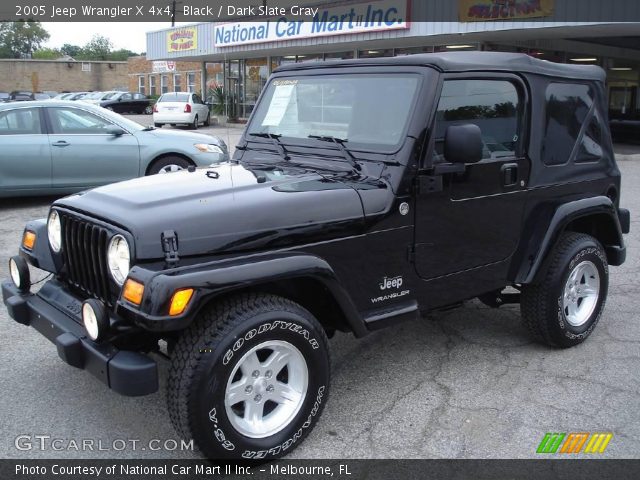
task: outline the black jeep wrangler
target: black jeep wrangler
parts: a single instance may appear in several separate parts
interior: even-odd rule
[[[19,255],[10,259],[11,282],[2,283],[3,299],[13,319],[33,327],[55,344],[60,357],[71,366],[88,370],[108,387],[124,395],[144,395],[158,390],[157,362],[147,355],[156,351],[171,358],[167,392],[170,417],[179,434],[195,443],[210,458],[272,459],[288,453],[311,431],[328,399],[330,375],[328,336],[339,330],[361,337],[374,330],[476,297],[491,306],[520,302],[524,324],[534,337],[553,347],[570,347],[585,341],[601,318],[607,296],[609,268],[625,261],[623,234],[630,230],[629,211],[619,208],[620,178],[608,129],[604,71],[597,67],[553,64],[515,53],[450,53],[285,66],[276,71],[266,86],[230,163],[117,183],[55,201],[48,218],[27,223]],[[32,293],[28,264],[54,274],[37,293]]]

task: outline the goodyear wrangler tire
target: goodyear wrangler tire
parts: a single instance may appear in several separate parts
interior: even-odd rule
[[[551,253],[546,271],[538,284],[523,286],[521,302],[521,312],[524,323],[535,338],[551,346],[566,348],[580,344],[592,333],[600,318],[605,306],[608,290],[608,263],[602,246],[596,239],[588,235],[570,232],[563,235]]]
[[[283,456],[293,450],[311,430],[320,416],[328,397],[330,377],[330,363],[328,341],[323,328],[307,310],[292,301],[272,295],[246,294],[223,300],[204,311],[180,337],[173,352],[167,391],[170,418],[178,433],[187,440],[193,439],[195,444],[206,457],[213,459],[254,459],[266,461]]]

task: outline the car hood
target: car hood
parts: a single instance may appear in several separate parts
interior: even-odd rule
[[[135,257],[139,260],[162,258],[161,234],[169,229],[175,231],[178,237],[180,256],[247,251],[326,240],[363,224],[363,208],[360,196],[349,182],[350,173],[321,174],[301,167],[265,168],[251,168],[235,163],[223,163],[210,168],[145,177],[101,187],[59,200],[56,205],[69,208],[119,226],[130,232],[135,240]]]
[[[210,135],[177,130],[165,130],[156,129],[152,130],[144,131],[139,132],[152,138],[173,138],[177,140],[184,140],[186,141],[191,140],[195,143],[200,143],[220,145],[225,143],[220,138]]]

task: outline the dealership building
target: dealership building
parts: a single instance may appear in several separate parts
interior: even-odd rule
[[[410,0],[380,0],[367,2],[349,1],[316,2],[317,12],[312,19],[302,22],[290,16],[275,17],[270,21],[261,18],[247,19],[229,18],[222,22],[206,22],[147,33],[147,60],[154,62],[198,62],[198,86],[207,98],[217,86],[222,86],[227,96],[226,114],[231,117],[245,118],[249,116],[270,73],[278,66],[289,63],[405,55],[419,53],[472,50],[520,52],[545,60],[566,63],[599,65],[607,71],[611,111],[619,115],[633,115],[640,112],[640,23],[626,21],[640,18],[640,3],[636,0]],[[159,75],[150,71],[138,73],[137,85],[149,85],[148,76]]]

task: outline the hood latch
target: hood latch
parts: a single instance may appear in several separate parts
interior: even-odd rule
[[[165,261],[168,268],[173,267],[177,265],[179,261],[178,248],[178,238],[176,232],[173,230],[168,230],[161,233],[162,248],[165,254]]]

